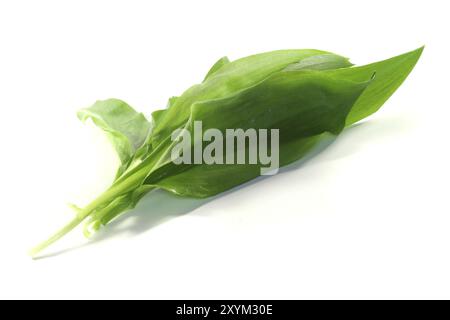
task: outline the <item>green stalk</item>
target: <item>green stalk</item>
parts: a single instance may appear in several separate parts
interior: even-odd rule
[[[30,250],[29,253],[33,258],[39,253],[46,248],[55,242],[68,233],[81,223],[83,220],[83,218],[78,217],[78,214],[75,218],[62,228],[59,230],[46,240],[42,242],[41,243]]]
[[[79,211],[75,217],[67,224],[47,239],[36,246],[29,251],[29,254],[33,257],[71,231],[85,220],[94,210],[100,206],[109,204],[110,203],[119,196],[127,192],[136,188],[142,180],[142,173],[146,173],[143,171],[139,171],[134,174],[119,182],[117,181],[107,190],[84,208]]]
[[[29,254],[34,257],[43,250],[52,244],[71,231],[87,218],[97,206],[106,203],[107,199],[111,197],[107,191],[100,196],[83,209],[77,213],[77,215],[67,224],[51,236],[46,240],[42,242],[30,250]]]
[[[100,206],[108,205],[120,196],[126,193],[137,189],[143,182],[153,164],[149,156],[148,160],[143,162],[135,168],[128,172],[123,173],[123,175],[115,180],[111,187],[88,205],[77,213],[76,217],[46,240],[41,243],[30,250],[29,254],[33,257],[71,231],[80,224],[94,212]],[[108,222],[121,212],[114,212],[109,215],[105,212],[105,217],[101,218],[106,218]],[[145,195],[148,192],[143,192],[141,196]]]

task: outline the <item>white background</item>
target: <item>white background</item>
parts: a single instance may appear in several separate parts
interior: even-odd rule
[[[0,298],[346,298],[450,298],[449,130],[449,54],[447,1],[180,1],[16,1],[0,1],[0,128],[1,132]],[[106,138],[92,126],[80,124],[75,115],[77,109],[88,106],[98,99],[120,98],[146,114],[165,106],[167,98],[200,81],[213,62],[224,54],[234,59],[250,54],[277,49],[312,48],[332,51],[352,58],[353,63],[362,64],[380,60],[423,46],[427,46],[415,70],[379,113],[361,125],[346,131],[335,143],[309,161],[277,176],[262,180],[210,201],[184,200],[159,192],[147,197],[137,209],[99,234],[96,241],[86,241],[77,230],[47,251],[46,258],[32,261],[26,251],[72,217],[67,201],[83,205],[108,186],[118,162]]]

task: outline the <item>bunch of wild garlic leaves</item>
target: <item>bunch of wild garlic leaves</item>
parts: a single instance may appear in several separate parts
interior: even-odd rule
[[[79,111],[78,116],[83,121],[89,118],[108,135],[121,161],[115,179],[110,187],[84,208],[78,209],[74,219],[43,243],[32,249],[31,254],[35,255],[84,221],[87,235],[105,225],[119,215],[133,208],[144,195],[157,188],[182,196],[203,198],[213,196],[259,176],[262,164],[207,164],[203,163],[175,164],[171,156],[178,139],[173,139],[173,134],[178,128],[192,132],[195,121],[201,121],[204,130],[212,128],[225,132],[227,128],[279,129],[279,165],[283,166],[300,159],[327,134],[337,135],[345,128],[377,111],[401,84],[413,68],[421,55],[423,47],[390,59],[362,66],[353,66],[347,58],[328,52],[316,50],[281,50],[253,55],[230,62],[226,57],[219,59],[211,68],[202,82],[187,89],[180,97],[170,97],[167,108],[153,112],[151,122],[122,100],[113,99],[98,101],[90,107]]]

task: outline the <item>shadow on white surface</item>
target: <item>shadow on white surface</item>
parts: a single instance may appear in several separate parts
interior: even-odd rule
[[[203,205],[220,197],[224,197],[231,193],[258,182],[259,180],[270,178],[270,176],[263,176],[243,184],[211,198],[203,199],[186,198],[178,196],[162,190],[156,190],[150,193],[143,198],[135,209],[123,214],[113,221],[106,227],[95,235],[91,241],[66,249],[40,256],[37,260],[56,256],[90,245],[95,244],[107,239],[121,235],[131,236],[135,236],[147,231],[169,220],[192,212]],[[284,174],[303,167],[312,160],[316,163],[332,161],[349,156],[357,152],[362,145],[380,136],[393,135],[409,127],[405,121],[397,118],[389,118],[382,121],[365,121],[354,125],[347,129],[337,138],[330,135],[325,138],[320,142],[303,158],[280,169],[279,174]],[[352,143],[339,143],[359,131],[363,131],[363,136],[360,140],[352,138]],[[339,151],[335,150],[339,145]]]

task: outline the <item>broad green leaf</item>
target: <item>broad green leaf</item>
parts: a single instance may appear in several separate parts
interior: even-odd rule
[[[363,66],[348,68],[326,71],[330,75],[339,79],[354,81],[362,81],[375,74],[374,80],[358,100],[352,109],[346,121],[347,126],[352,124],[376,112],[396,90],[406,78],[412,70],[420,57],[424,48],[422,47],[413,51],[382,61]]]
[[[345,120],[354,103],[368,85],[368,81],[362,82],[338,81],[317,71],[278,72],[258,85],[226,98],[196,103],[192,109],[189,130],[192,130],[193,121],[202,120],[204,132],[210,128],[219,129],[224,135],[227,128],[279,129],[280,149],[280,163],[284,165],[301,158],[318,141],[318,137],[326,132],[337,134],[344,128]],[[259,176],[262,164],[250,164],[176,165],[168,158],[163,161],[164,165],[156,169],[145,179],[145,184],[161,188],[184,196],[207,197],[222,192]]]
[[[288,72],[284,71],[276,73],[259,84],[225,98],[197,102],[192,106],[190,123],[196,120],[202,121],[204,129],[215,128],[224,132],[228,128],[234,128],[279,129],[282,138],[303,137],[311,136],[326,131],[337,134],[343,129],[346,116],[356,100],[369,83],[370,76],[362,81],[351,81],[339,80],[317,71],[308,71]]]
[[[252,165],[248,164],[240,165],[236,164],[222,165],[206,165],[193,165],[179,172],[162,179],[153,185],[169,192],[184,196],[199,198],[209,197],[223,192],[256,178],[260,176],[260,165]],[[311,149],[317,145],[325,134],[302,138],[294,139],[290,141],[284,141],[280,146],[280,168],[306,156]]]
[[[79,111],[78,116],[80,120],[84,121],[89,118],[100,128],[107,134],[115,149],[123,165],[130,161],[136,151],[145,141],[151,129],[151,125],[141,113],[137,113],[134,109],[124,102],[117,99],[110,99],[106,100],[98,101],[90,107]]]
[[[154,129],[152,138],[154,147],[160,143],[177,128],[184,125],[190,115],[190,109],[193,103],[213,99],[222,98],[252,86],[262,81],[274,73],[282,70],[291,64],[298,63],[304,59],[317,55],[329,54],[328,52],[316,50],[281,50],[254,55],[233,61],[224,65],[210,76],[205,82],[193,86],[183,93],[167,110]],[[348,66],[346,61],[343,66]]]

